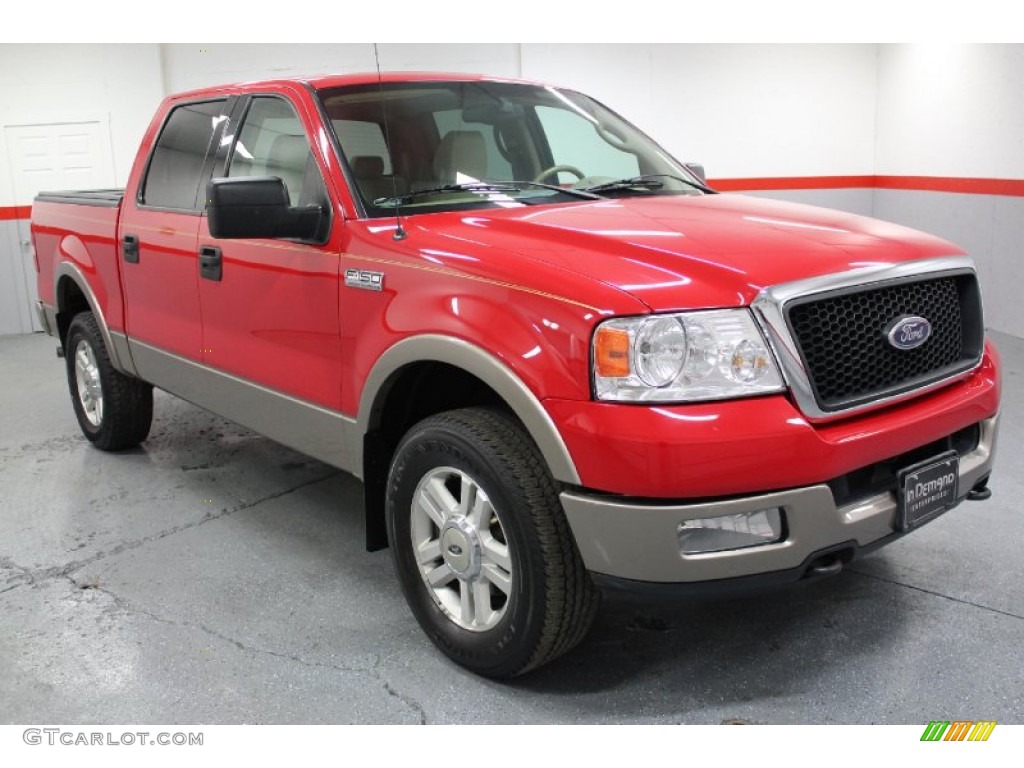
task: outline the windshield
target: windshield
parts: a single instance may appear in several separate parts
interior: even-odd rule
[[[594,100],[576,92],[528,84],[493,82],[413,82],[376,84],[326,89],[319,94],[368,215],[393,216],[398,205],[405,214],[557,203],[577,203],[605,197],[703,194],[706,188],[681,165],[639,131]]]

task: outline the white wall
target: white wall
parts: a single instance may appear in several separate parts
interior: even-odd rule
[[[835,175],[866,175],[873,174],[877,69],[877,45],[535,45],[522,46],[522,76],[578,89],[599,99],[644,130],[681,160],[703,162],[711,178]]]
[[[917,44],[880,46],[876,172],[882,175],[916,175],[1024,179],[1024,45]]]
[[[161,46],[165,86],[168,93],[224,83],[280,77],[300,77],[317,75],[376,71],[373,45],[367,44],[206,44],[197,45],[175,44]],[[385,71],[410,71],[473,72],[505,77],[519,76],[519,46],[515,44],[379,44],[380,67]]]

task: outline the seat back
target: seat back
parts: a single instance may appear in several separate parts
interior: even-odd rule
[[[371,203],[377,198],[390,198],[397,194],[402,194],[408,191],[408,185],[404,178],[393,176],[385,176],[384,171],[384,158],[376,155],[354,156],[351,160],[352,173],[364,198]]]
[[[487,178],[487,158],[484,137],[479,131],[453,130],[444,135],[434,156],[433,169],[437,180],[441,183],[457,183],[461,181],[483,180]]]

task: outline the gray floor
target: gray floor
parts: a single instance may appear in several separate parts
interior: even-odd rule
[[[141,450],[113,456],[89,447],[74,421],[53,340],[38,336],[0,337],[0,722],[5,723],[378,723],[580,722],[924,723],[935,718],[1024,722],[1024,520],[1018,499],[1024,492],[1024,340],[997,335],[1006,365],[1004,420],[992,501],[965,505],[834,578],[744,599],[664,605],[617,597],[607,599],[591,635],[571,656],[509,685],[480,680],[449,663],[425,640],[404,604],[387,554],[363,551],[359,485],[354,480],[168,396],[159,395],[153,434]]]

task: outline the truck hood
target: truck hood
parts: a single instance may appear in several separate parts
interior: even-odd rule
[[[493,255],[498,249],[530,261],[541,261],[620,289],[655,310],[748,305],[762,288],[799,279],[860,268],[962,253],[961,249],[941,239],[900,226],[860,216],[815,207],[731,194],[700,196],[636,197],[557,206],[520,207],[433,215],[419,218],[419,227],[462,248],[474,242]]]

